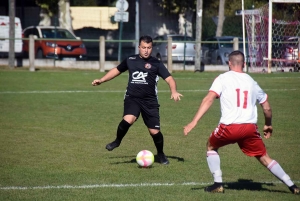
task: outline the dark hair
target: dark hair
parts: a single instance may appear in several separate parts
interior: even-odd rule
[[[242,52],[238,50],[234,51],[229,54],[229,61],[230,61],[235,65],[243,65],[245,61],[245,57],[243,53],[244,52]]]
[[[242,52],[238,50],[234,51],[229,54],[229,60],[230,60],[232,56],[238,56],[238,55],[243,57],[243,62],[244,60],[244,56],[243,52]]]
[[[139,44],[141,44],[141,41],[148,43],[152,43],[153,41],[151,37],[147,35],[142,35],[144,36],[141,36],[139,40]]]

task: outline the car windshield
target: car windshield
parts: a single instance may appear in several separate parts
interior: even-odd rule
[[[76,39],[68,30],[60,29],[41,29],[42,34],[43,38],[51,38],[68,39]]]
[[[233,46],[233,39],[229,38],[227,39],[219,39],[220,47],[223,48],[232,48]],[[241,40],[239,40],[239,48],[243,48],[243,44]]]
[[[294,39],[290,39],[287,41],[287,45],[289,46],[292,46],[296,48],[298,47],[298,38],[292,38]]]

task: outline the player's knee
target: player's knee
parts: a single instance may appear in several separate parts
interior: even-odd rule
[[[148,128],[149,132],[151,136],[155,135],[160,134],[160,130]]]
[[[260,163],[266,167],[274,160],[270,158],[268,154],[264,154],[266,155],[260,156],[255,157],[258,159]]]
[[[212,146],[209,141],[208,139],[206,146],[207,146],[207,151],[209,151],[216,150],[214,151],[218,150]]]
[[[125,120],[124,119],[120,122],[119,127],[121,130],[128,130],[129,128],[132,124],[131,124]]]
[[[131,125],[135,122],[137,118],[135,116],[131,115],[127,115],[123,117],[123,120],[127,122]]]

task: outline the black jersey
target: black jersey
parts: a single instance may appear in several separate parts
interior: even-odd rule
[[[116,68],[121,72],[129,71],[129,77],[127,89],[126,94],[127,95],[140,98],[153,98],[153,97],[157,98],[157,83],[160,77],[165,79],[171,75],[167,69],[162,62],[155,58],[151,56],[147,59],[141,58],[138,54],[129,57],[120,63]]]

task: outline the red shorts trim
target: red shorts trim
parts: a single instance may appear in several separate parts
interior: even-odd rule
[[[249,156],[262,156],[266,154],[266,149],[259,132],[258,133],[258,128],[256,124],[230,124],[232,125],[219,124],[217,128],[212,132],[209,138],[209,141],[211,145],[215,148],[219,148],[226,145],[231,144],[238,143],[239,146],[243,153]]]

